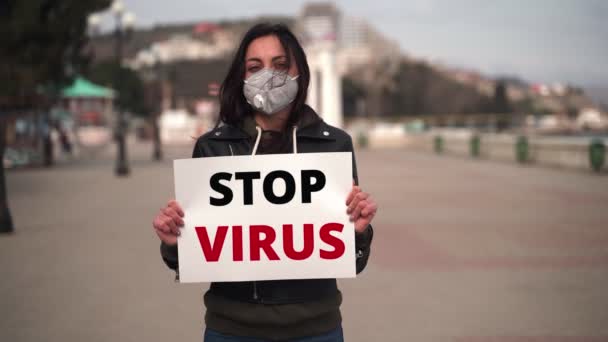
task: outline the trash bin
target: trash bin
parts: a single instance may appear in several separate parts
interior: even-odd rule
[[[589,146],[589,159],[591,167],[594,171],[599,172],[602,168],[605,162],[606,148],[604,142],[600,139],[597,138],[592,140]]]
[[[444,142],[442,136],[439,135],[435,137],[434,142],[434,149],[437,154],[441,154],[443,151],[443,146]]]
[[[473,135],[470,140],[470,153],[473,158],[476,158],[480,156],[480,139],[479,135]]]
[[[523,136],[519,136],[516,142],[515,149],[516,156],[516,160],[520,163],[525,163],[529,161],[529,145],[527,137]]]
[[[368,145],[369,141],[367,136],[366,133],[363,132],[359,132],[357,136],[357,143],[360,148],[366,148]]]

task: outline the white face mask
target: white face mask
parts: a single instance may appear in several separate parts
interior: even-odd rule
[[[244,86],[243,90],[246,101],[256,109],[269,115],[271,115],[283,109],[293,102],[298,92],[298,84],[296,80],[298,76],[290,77],[286,71],[278,71],[268,68],[264,68],[254,73],[244,81]]]

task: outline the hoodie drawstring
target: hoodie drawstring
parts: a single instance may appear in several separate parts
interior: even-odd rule
[[[262,133],[261,127],[257,126],[256,127],[257,134],[255,143],[253,148],[252,155],[255,155],[257,151],[261,137]]]
[[[297,154],[297,140],[296,136],[297,128],[298,128],[297,126],[293,126],[292,135],[293,153],[296,154]]]
[[[257,150],[258,148],[262,133],[262,129],[258,126],[256,126],[257,135],[256,138],[254,146],[252,151],[252,155],[256,155]],[[296,135],[298,126],[293,126],[292,133],[292,134],[293,153],[297,155],[297,140]]]
[[[258,126],[256,126],[257,135],[256,138],[254,146],[252,151],[252,155],[256,155],[257,150],[258,148],[262,133],[262,129]],[[296,138],[297,126],[293,126],[292,135],[293,153],[297,155],[297,142]],[[259,296],[257,286],[257,282],[253,280],[253,299],[256,301],[261,300]]]

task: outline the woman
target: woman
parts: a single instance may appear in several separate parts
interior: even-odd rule
[[[216,128],[197,139],[192,158],[219,156],[282,153],[338,152],[353,152],[351,136],[341,130],[326,124],[305,102],[310,76],[305,53],[293,34],[283,25],[260,24],[253,27],[245,34],[222,86],[220,94],[220,122]],[[301,341],[343,341],[340,308],[342,298],[335,279],[292,280],[243,282],[213,282],[203,298],[207,308],[205,341],[255,341],[278,340]],[[368,260],[373,233],[370,223],[378,208],[372,198],[358,187],[355,163],[353,156],[353,188],[346,201],[345,209],[354,223],[356,231],[356,272],[363,270]],[[161,241],[161,254],[168,267],[177,270],[177,237],[183,222],[183,212],[178,203],[171,201],[158,214],[152,223]]]

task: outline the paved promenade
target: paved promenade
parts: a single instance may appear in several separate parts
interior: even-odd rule
[[[608,175],[530,167],[395,150],[391,151],[362,151],[357,155],[362,186],[376,197],[380,208],[375,223],[376,235],[368,269],[356,280],[339,281],[344,295],[343,313],[346,341],[432,341],[473,342],[608,341]],[[157,239],[150,225],[154,214],[173,194],[171,162],[156,163],[149,161],[150,147],[138,145],[130,148],[133,175],[126,180],[113,177],[111,154],[102,154],[95,160],[62,164],[51,170],[8,171],[9,200],[17,232],[12,236],[0,236],[0,341],[160,341],[202,341],[203,319],[202,294],[208,284],[175,285],[172,273],[161,264]],[[189,148],[169,149],[167,159],[190,156]]]

